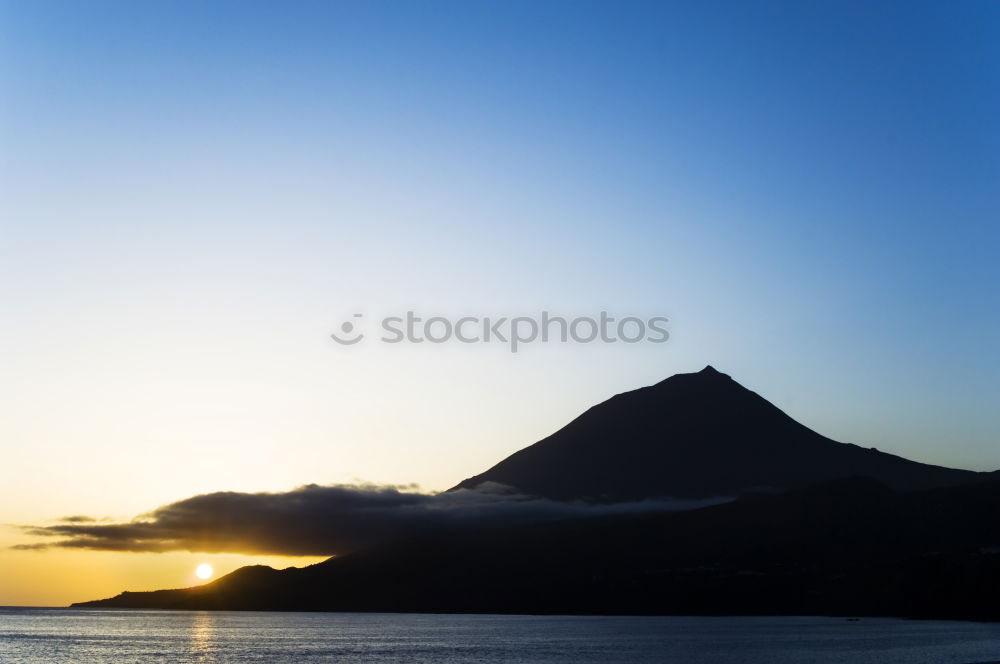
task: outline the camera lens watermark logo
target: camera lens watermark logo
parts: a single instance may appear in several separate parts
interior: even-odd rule
[[[517,353],[523,345],[533,343],[619,343],[634,344],[643,342],[660,344],[666,342],[670,335],[665,326],[669,318],[658,316],[646,318],[634,316],[616,318],[603,311],[597,316],[564,317],[551,315],[549,311],[542,311],[539,316],[493,317],[464,316],[455,318],[440,316],[423,317],[410,310],[403,315],[382,317],[379,323],[381,334],[378,341],[385,343],[441,344],[453,341],[466,344],[483,343],[506,343],[511,353]],[[361,342],[367,335],[359,329],[363,313],[354,313],[351,320],[343,322],[330,337],[340,345],[351,346]]]
[[[361,332],[356,332],[355,323],[346,320],[340,327],[341,336],[336,333],[331,333],[331,338],[341,345],[353,345],[361,341],[365,335]],[[362,314],[357,313],[353,314],[353,318],[361,318]]]

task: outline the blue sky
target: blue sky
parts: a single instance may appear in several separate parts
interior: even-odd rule
[[[443,489],[548,433],[608,395],[713,364],[823,434],[927,461],[977,469],[1000,468],[997,353],[1000,150],[1000,6],[992,2],[424,3],[4,2],[0,11],[0,135],[3,200],[0,287],[8,440],[16,451],[3,479],[11,493],[59,483],[66,491],[24,507],[51,517],[71,493],[81,512],[129,514],[200,491],[278,489],[357,478]],[[659,347],[535,346],[515,356],[495,348],[337,349],[326,335],[351,313],[405,310],[450,314],[614,313],[670,316],[671,342]],[[161,482],[140,475],[151,462],[167,470]]]

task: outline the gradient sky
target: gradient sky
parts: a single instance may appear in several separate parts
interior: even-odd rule
[[[426,490],[444,489],[553,431],[607,396],[712,364],[823,434],[928,462],[980,470],[1000,469],[1000,355],[997,351],[1000,293],[1000,2],[680,3],[484,2],[4,2],[0,5],[0,524],[40,523],[74,513],[127,519],[172,501],[214,490],[281,491],[306,483],[418,483]],[[664,345],[532,345],[514,356],[501,346],[336,346],[327,335],[356,311],[375,317],[410,309],[429,315],[631,314],[669,316],[671,340]],[[195,564],[209,558],[225,571],[260,557],[2,550],[0,554],[0,604],[60,604],[135,589],[189,584]],[[29,540],[12,526],[0,532],[0,548]]]

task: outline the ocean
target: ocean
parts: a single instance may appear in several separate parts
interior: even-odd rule
[[[855,621],[821,617],[626,617],[228,612],[0,608],[0,663],[5,664],[127,664],[296,663],[380,664],[388,662],[443,663],[547,663],[586,664],[665,662],[692,664],[781,664],[786,663],[919,664],[1000,662],[1000,624],[867,618]]]

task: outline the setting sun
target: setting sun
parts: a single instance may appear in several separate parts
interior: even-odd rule
[[[207,579],[213,576],[214,571],[212,566],[207,563],[202,563],[196,568],[195,573],[198,578],[203,579]]]

